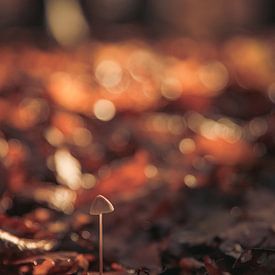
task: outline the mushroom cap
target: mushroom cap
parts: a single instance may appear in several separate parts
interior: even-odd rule
[[[112,204],[108,199],[101,195],[98,195],[93,201],[91,205],[90,212],[91,215],[98,215],[113,212],[114,210],[114,208]]]

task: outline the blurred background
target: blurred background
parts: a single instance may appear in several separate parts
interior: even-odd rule
[[[273,0],[234,0],[229,2],[224,0],[209,0],[205,1],[175,0],[170,1],[166,0],[157,1],[149,0],[134,0],[130,1],[122,0],[117,1],[107,0],[98,1],[80,0],[57,1],[49,0],[42,1],[28,0],[21,1],[17,0],[1,0],[0,19],[1,37],[10,35],[22,28],[28,33],[39,34],[55,40],[62,45],[67,45],[80,42],[84,39],[97,38],[108,40],[132,37],[136,38],[142,35],[147,35],[150,39],[162,36],[189,36],[199,39],[209,38],[214,39],[222,39],[236,33],[244,33],[249,34],[270,29],[275,24],[274,5]]]
[[[155,274],[203,274],[215,270],[240,274],[267,274],[261,269],[265,261],[257,262],[252,254],[244,261],[239,261],[249,247],[274,250],[275,198],[274,180],[275,124],[274,104],[275,100],[275,2],[271,0],[80,0],[0,0],[0,229],[0,268],[17,274],[63,274],[81,270],[97,270],[97,220],[89,215],[90,202],[98,194],[104,195],[114,203],[116,211],[107,217],[105,225],[105,270],[137,269],[141,267],[149,268]],[[250,273],[251,264],[260,273]],[[7,238],[7,232],[20,239]],[[46,258],[55,264],[43,264]],[[198,273],[179,273],[193,271]]]

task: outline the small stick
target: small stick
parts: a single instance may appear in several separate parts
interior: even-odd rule
[[[114,208],[110,201],[103,196],[102,195],[98,195],[93,201],[90,210],[90,214],[93,215],[98,215],[99,217],[99,265],[99,274],[102,275],[103,275],[103,214],[113,212],[114,210]]]

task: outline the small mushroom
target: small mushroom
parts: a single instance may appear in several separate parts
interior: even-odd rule
[[[99,217],[99,264],[99,274],[102,275],[103,273],[103,231],[102,214],[110,213],[114,211],[114,208],[112,204],[108,199],[101,195],[98,195],[93,201],[90,210],[90,214],[93,215],[98,215]]]
[[[90,210],[90,214],[93,215],[97,215],[109,213],[114,211],[114,208],[112,204],[108,199],[101,195],[98,195],[93,201]]]

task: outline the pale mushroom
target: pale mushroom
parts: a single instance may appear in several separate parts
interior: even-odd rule
[[[93,215],[98,215],[99,217],[99,274],[102,275],[103,273],[103,231],[102,214],[110,213],[114,211],[114,208],[112,204],[108,199],[101,195],[98,195],[93,201],[90,210],[90,214]]]

